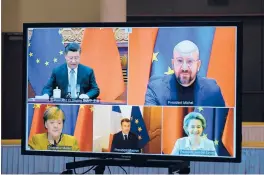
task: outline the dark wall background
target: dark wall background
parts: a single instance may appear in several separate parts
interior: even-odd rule
[[[166,16],[185,15],[198,15],[205,14],[209,15],[216,14],[227,14],[225,15],[236,14],[263,13],[264,0],[161,0],[127,0],[127,16],[161,16],[168,15]],[[216,5],[220,4],[225,1],[229,2],[226,5]]]
[[[127,0],[127,21],[169,21],[186,20],[222,20],[231,21],[236,20],[243,21],[243,73],[242,77],[243,81],[242,86],[242,118],[244,122],[264,122],[264,43],[264,0],[195,0],[165,0],[161,1],[157,0]]]
[[[21,122],[22,114],[21,110],[22,103],[21,105],[22,93],[22,72],[23,50],[23,38],[21,33],[2,33],[2,75],[2,112],[1,116],[2,122],[1,121],[2,129],[2,139],[21,139]]]

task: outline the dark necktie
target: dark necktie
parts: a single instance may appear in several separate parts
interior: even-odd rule
[[[128,138],[126,134],[125,136],[124,134],[125,140],[128,140]]]

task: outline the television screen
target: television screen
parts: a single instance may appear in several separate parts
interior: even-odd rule
[[[24,154],[102,157],[143,156],[151,159],[174,160],[240,161],[241,142],[240,93],[241,31],[240,24],[236,22],[178,22],[174,23],[120,23],[24,24],[24,43],[25,59],[23,76],[24,80],[24,107],[22,150]]]

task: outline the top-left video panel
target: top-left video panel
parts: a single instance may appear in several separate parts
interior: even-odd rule
[[[121,28],[32,28],[28,30],[27,55],[28,98],[28,103],[57,103],[62,104],[66,103],[73,104],[104,104],[108,105],[115,104],[127,104],[127,85],[128,35],[125,29]]]

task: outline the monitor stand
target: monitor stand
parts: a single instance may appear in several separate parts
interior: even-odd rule
[[[168,174],[176,174],[174,173],[181,174],[189,174],[190,172],[190,162],[175,160],[152,160],[141,158],[124,159],[114,158],[104,158],[106,159],[100,158],[94,158],[96,159],[92,159],[80,161],[66,163],[66,171],[62,172],[62,174],[73,174],[73,169],[86,167],[91,166],[95,166],[94,170],[96,175],[97,174],[103,174],[106,166],[117,166],[148,167],[153,167],[158,168],[156,167],[164,168],[168,168]]]

